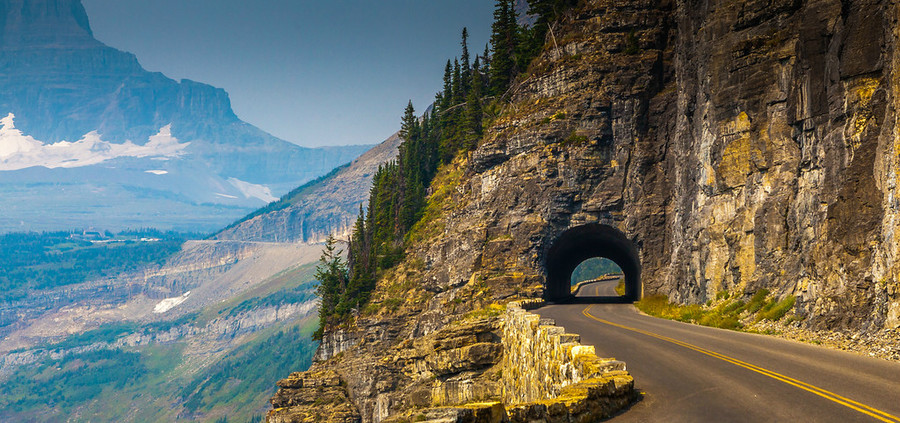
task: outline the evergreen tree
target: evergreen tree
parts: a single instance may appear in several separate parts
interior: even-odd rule
[[[461,68],[458,59],[454,59],[452,78],[451,80],[452,84],[452,100],[453,105],[457,105],[463,102],[465,97],[462,88],[462,81]]]
[[[343,250],[337,250],[335,237],[330,234],[326,240],[323,251],[316,269],[315,277],[319,282],[316,292],[320,299],[319,312],[319,328],[313,334],[313,339],[321,339],[325,326],[331,322],[339,303],[347,288],[348,270],[341,256]]]
[[[453,95],[452,74],[453,68],[450,60],[448,59],[446,64],[445,69],[443,80],[443,90],[441,94],[441,98],[440,109],[442,111],[449,109],[452,105]]]
[[[494,13],[494,21],[492,25],[492,33],[490,41],[492,49],[490,79],[491,94],[499,96],[505,92],[513,78],[517,73],[515,53],[516,52],[518,27],[513,0],[497,0]]]
[[[481,65],[482,71],[487,75],[490,71],[491,62],[489,44],[485,44],[484,51],[481,56]]]
[[[466,107],[464,135],[465,147],[468,149],[472,149],[477,146],[478,139],[480,139],[483,129],[483,112],[481,102],[482,95],[481,90],[482,81],[480,72],[476,71],[472,73],[471,84],[472,88],[467,98]]]
[[[408,143],[416,140],[418,136],[418,120],[415,115],[415,111],[411,99],[404,111],[404,114],[401,121],[401,128],[399,134],[400,138]]]
[[[461,97],[467,97],[470,89],[471,76],[470,57],[467,44],[468,34],[467,28],[465,26],[462,31],[462,39],[461,44],[462,48],[462,52],[460,60],[461,72]]]
[[[563,12],[578,5],[578,0],[528,0],[529,8],[528,13],[537,17],[534,27],[536,28],[536,34],[540,39],[539,41],[542,43],[552,23],[560,17]]]

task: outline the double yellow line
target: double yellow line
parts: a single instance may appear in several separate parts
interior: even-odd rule
[[[678,340],[651,332],[615,323],[594,316],[588,311],[594,306],[589,306],[581,312],[585,316],[598,322],[630,331],[639,333],[681,346],[750,370],[804,390],[872,417],[882,422],[900,423],[900,417],[895,416],[821,388],[758,366],[709,350]]]

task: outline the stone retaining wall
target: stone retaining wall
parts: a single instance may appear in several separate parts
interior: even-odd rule
[[[558,404],[556,412],[583,415],[587,413],[595,417],[610,416],[634,400],[633,380],[625,370],[625,363],[612,359],[602,359],[596,355],[594,347],[580,344],[580,335],[568,333],[554,322],[527,311],[543,305],[541,299],[510,303],[505,314],[502,341],[504,348],[501,383],[502,400],[507,406],[511,420],[516,421],[516,414],[532,416],[551,413],[551,406]]]

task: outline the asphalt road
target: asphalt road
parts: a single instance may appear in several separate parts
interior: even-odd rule
[[[900,422],[900,363],[892,362],[773,337],[712,328],[655,318],[642,314],[630,304],[567,304],[546,306],[534,312],[553,319],[569,332],[580,334],[584,344],[594,345],[599,356],[616,358],[626,362],[628,370],[635,379],[635,387],[643,393],[642,400],[611,420],[618,422]],[[615,281],[592,284],[582,288],[578,295],[614,295]]]

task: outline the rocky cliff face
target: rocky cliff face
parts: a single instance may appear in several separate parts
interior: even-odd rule
[[[44,48],[48,46],[71,47],[99,46],[101,44],[94,40],[86,12],[79,0],[62,0],[58,1],[42,0],[27,1],[23,0],[9,0],[0,5],[0,13],[3,17],[0,21],[0,45],[5,49],[23,49]]]
[[[6,215],[0,222],[0,230],[26,229],[39,230],[95,226],[97,221],[105,219],[109,228],[156,226],[176,227],[181,216],[202,221],[203,230],[212,230],[349,161],[369,148],[361,146],[309,149],[288,143],[238,119],[224,90],[189,80],[176,81],[142,68],[134,55],[108,47],[93,37],[85,10],[79,0],[12,0],[0,4],[0,118],[6,118],[0,128],[0,170],[5,176],[0,184]],[[45,222],[34,222],[34,216],[17,209],[14,204],[37,201],[36,207],[55,214]],[[92,210],[75,223],[65,208],[75,196],[81,210]],[[68,185],[69,195],[62,199],[54,190],[42,188],[47,182]],[[163,149],[153,138],[163,133],[177,150]],[[32,185],[28,193],[18,191],[26,184]],[[97,208],[107,209],[103,215],[91,211]],[[149,212],[135,221],[141,210]]]
[[[869,333],[900,326],[900,245],[896,241],[900,136],[896,122],[900,27],[897,2],[804,0],[694,2],[637,0],[625,2],[594,0],[561,20],[555,37],[512,91],[512,98],[475,151],[442,170],[429,201],[430,217],[414,231],[408,260],[381,278],[371,306],[350,327],[331,331],[323,343],[329,351],[313,369],[329,368],[340,374],[365,421],[380,421],[384,395],[397,395],[416,378],[390,362],[391,351],[407,342],[444,329],[464,315],[516,297],[536,297],[553,290],[554,253],[559,239],[623,262],[634,257],[641,264],[628,273],[638,273],[643,294],[664,294],[681,303],[702,303],[723,291],[745,296],[765,287],[778,296],[796,295],[795,311],[809,327]],[[581,242],[589,236],[608,245],[596,247]],[[401,412],[406,405],[398,400],[386,413]]]
[[[722,290],[745,291],[763,287],[798,297],[799,309],[813,326],[868,331],[900,325],[897,248],[895,239],[898,139],[897,115],[898,11],[896,2],[787,1],[695,7],[679,23],[679,33],[698,34],[690,42],[683,36],[675,53],[691,60],[678,60],[675,67],[676,115],[666,120],[677,129],[656,144],[675,146],[670,162],[673,206],[666,214],[666,231],[672,238],[659,253],[667,258],[654,269],[658,276],[647,279],[647,286],[686,302],[701,302]]]

